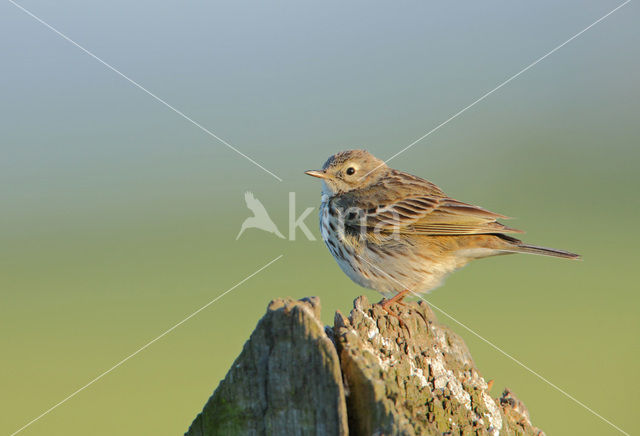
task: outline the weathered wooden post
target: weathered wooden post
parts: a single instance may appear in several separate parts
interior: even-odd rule
[[[394,307],[404,320],[404,325],[376,305],[371,305],[365,297],[358,297],[348,318],[337,312],[334,327],[324,327],[320,321],[320,303],[316,297],[301,300],[281,299],[273,300],[228,373],[189,428],[187,436],[235,435],[398,435],[543,435],[541,431],[532,425],[525,406],[507,389],[499,399],[490,398],[487,384],[478,371],[464,342],[448,328],[438,323],[428,305],[423,302]]]

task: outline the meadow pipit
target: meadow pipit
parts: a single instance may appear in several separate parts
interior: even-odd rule
[[[578,259],[579,255],[565,251],[529,245],[504,233],[523,233],[496,221],[508,217],[452,199],[433,183],[407,173],[390,168],[383,162],[364,150],[351,150],[338,153],[328,159],[321,170],[307,170],[306,174],[323,179],[320,213],[320,226],[323,239],[342,270],[357,284],[380,292],[386,297],[393,297],[385,303],[400,302],[408,292],[425,293],[440,285],[447,275],[475,259],[511,253],[527,253],[573,259]]]

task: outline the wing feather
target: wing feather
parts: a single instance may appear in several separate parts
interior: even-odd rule
[[[502,233],[523,233],[522,231],[508,227],[497,221],[499,219],[508,219],[504,215],[492,212],[480,207],[462,202],[446,196],[438,187],[427,181],[411,176],[410,183],[404,185],[396,180],[385,185],[342,195],[336,198],[335,205],[338,210],[342,211],[346,226],[358,229],[365,227],[378,232],[423,235],[452,235]],[[399,179],[404,173],[396,172]]]

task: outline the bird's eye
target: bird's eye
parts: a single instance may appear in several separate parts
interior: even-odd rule
[[[353,175],[355,172],[356,170],[354,169],[356,168],[350,167],[346,170],[346,174],[349,175]]]

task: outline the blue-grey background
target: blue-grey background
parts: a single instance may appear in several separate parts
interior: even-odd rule
[[[28,428],[21,434],[179,434],[184,431],[236,357],[272,297],[320,295],[327,324],[336,309],[347,311],[357,294],[379,297],[354,285],[341,273],[320,241],[310,242],[299,232],[295,243],[251,229],[235,242],[241,222],[249,215],[242,194],[249,189],[263,202],[282,231],[287,234],[288,192],[297,192],[297,211],[319,204],[319,184],[301,173],[342,149],[362,147],[385,159],[620,4],[614,1],[353,2],[105,2],[24,0],[20,4],[285,179],[278,182],[9,3],[0,1],[0,351],[0,433],[11,433],[275,257],[283,258]],[[452,196],[518,218],[510,224],[527,230],[526,241],[583,253],[583,263],[521,255],[480,261],[457,273],[427,298],[625,430],[636,430],[639,342],[637,262],[640,114],[638,5],[632,2],[390,163],[436,182]],[[485,378],[495,380],[494,397],[507,385],[528,405],[534,423],[550,434],[617,435],[616,430],[460,328]],[[306,221],[318,237],[315,213]]]

